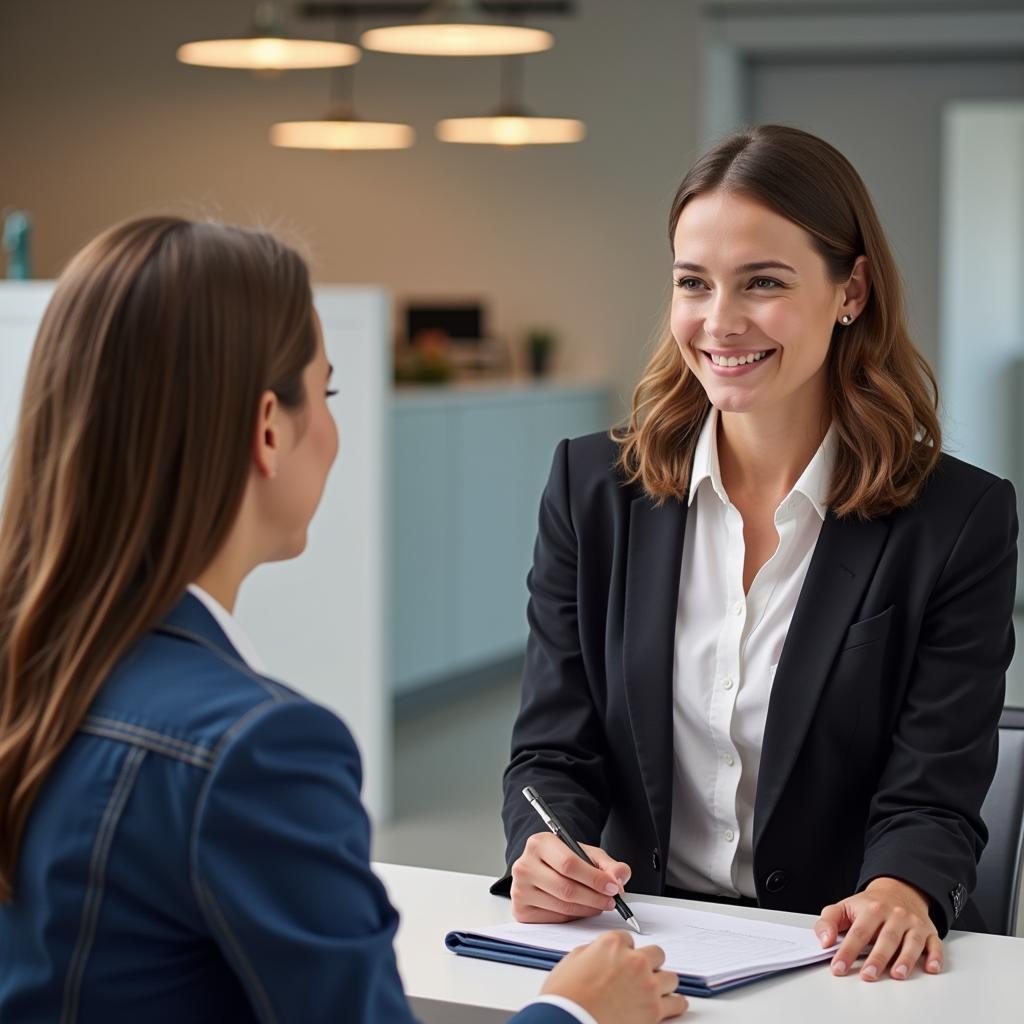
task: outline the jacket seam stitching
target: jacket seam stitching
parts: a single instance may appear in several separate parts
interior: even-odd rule
[[[202,785],[193,814],[190,848],[190,879],[193,893],[200,910],[213,932],[220,932],[235,956],[251,994],[259,1003],[258,1011],[263,1019],[273,1024],[277,1019],[269,999],[254,969],[246,957],[241,944],[228,923],[213,893],[201,880],[199,868],[199,820],[212,784],[213,774],[212,768]],[[234,723],[222,738],[214,752],[214,768],[221,757],[225,748],[243,728],[274,705],[269,703],[263,703],[253,708]]]
[[[233,952],[242,971],[248,980],[252,995],[258,999],[260,1016],[270,1024],[276,1024],[277,1019],[266,993],[253,967],[247,958],[241,944],[225,918],[213,894],[201,881],[197,880],[196,885],[197,890],[196,894],[201,906],[206,908],[206,915],[213,929],[221,931]]]
[[[77,1017],[82,983],[85,969],[95,937],[104,890],[106,865],[116,828],[147,752],[139,747],[132,747],[121,766],[116,783],[104,811],[94,842],[90,861],[89,880],[83,905],[78,937],[69,965],[65,981],[63,1005],[60,1020],[61,1024],[73,1024]]]
[[[129,733],[132,738],[147,740],[177,749],[181,754],[208,761],[213,757],[213,751],[208,747],[193,743],[132,723],[100,715],[90,714],[84,719],[82,727],[106,728],[112,731]]]
[[[89,716],[80,727],[81,732],[122,742],[207,770],[213,766],[212,752],[203,747],[193,746],[163,735],[143,730],[136,732],[128,724],[105,719],[99,719]],[[175,744],[187,748],[182,750],[175,749]]]

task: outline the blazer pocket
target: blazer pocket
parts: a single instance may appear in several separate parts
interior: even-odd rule
[[[864,646],[885,638],[888,634],[895,609],[895,605],[891,605],[879,614],[852,624],[848,629],[840,649],[841,652]]]

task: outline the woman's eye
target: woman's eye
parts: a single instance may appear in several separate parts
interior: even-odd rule
[[[689,277],[676,279],[675,284],[676,287],[684,290],[696,290],[704,285],[699,279]]]
[[[782,287],[781,282],[774,279],[766,278],[756,278],[752,283],[754,287],[761,289],[765,289],[769,290]]]

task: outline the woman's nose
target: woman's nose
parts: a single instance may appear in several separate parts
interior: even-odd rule
[[[714,300],[704,320],[704,330],[708,337],[722,342],[731,336],[741,336],[746,331],[746,321],[736,303],[723,296]]]

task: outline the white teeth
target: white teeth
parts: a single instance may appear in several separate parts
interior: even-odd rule
[[[711,359],[714,364],[721,366],[733,367],[744,365],[758,361],[764,358],[772,350],[766,350],[760,352],[748,354],[740,357],[732,356],[724,356],[716,354],[710,354]]]

